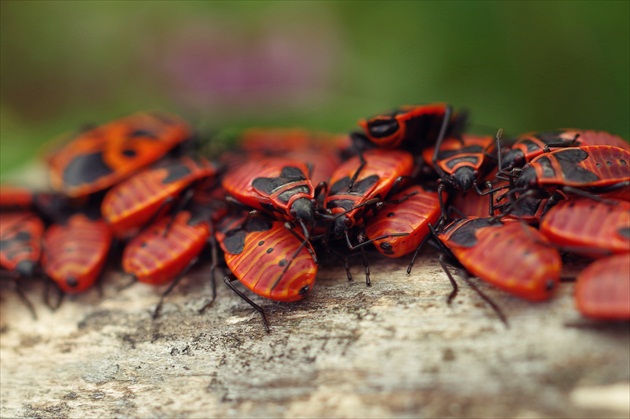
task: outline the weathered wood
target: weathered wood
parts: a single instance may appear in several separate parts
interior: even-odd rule
[[[581,321],[572,301],[573,283],[563,283],[556,297],[550,302],[533,304],[509,296],[483,283],[478,284],[506,313],[512,326],[507,330],[481,298],[462,281],[459,295],[450,307],[445,302],[451,287],[431,250],[419,259],[410,277],[405,274],[406,261],[389,261],[372,256],[372,288],[365,287],[359,263],[353,266],[355,281],[347,282],[342,268],[322,268],[315,288],[307,300],[289,305],[255,298],[268,312],[272,333],[266,334],[258,314],[220,283],[217,302],[201,316],[196,311],[210,295],[207,264],[194,270],[166,301],[159,321],[151,322],[151,313],[162,291],[140,283],[119,291],[128,280],[115,272],[108,274],[102,298],[96,290],[67,300],[53,313],[40,302],[41,285],[34,283],[29,294],[36,304],[39,320],[34,321],[11,289],[1,290],[1,417],[293,417],[428,417],[443,416],[476,417],[500,416],[521,417],[627,417],[630,411],[630,345],[628,324],[600,324]],[[576,322],[585,327],[567,327]]]

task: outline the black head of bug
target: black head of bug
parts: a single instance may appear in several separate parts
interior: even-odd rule
[[[523,153],[520,149],[509,149],[502,157],[502,165],[501,170],[510,170],[516,167],[522,167],[525,162],[525,157]]]
[[[348,229],[351,223],[351,221],[347,216],[343,215],[334,219],[332,227],[333,235],[336,239],[342,238]]]
[[[517,188],[521,188],[532,187],[536,186],[537,180],[537,176],[535,168],[531,166],[526,166],[522,171],[520,175],[516,180],[515,185]]]
[[[315,205],[313,201],[309,199],[305,198],[299,198],[293,202],[290,211],[291,215],[297,219],[297,220],[301,220],[311,224],[314,222],[315,216]]]

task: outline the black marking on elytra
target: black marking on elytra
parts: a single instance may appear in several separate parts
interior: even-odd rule
[[[473,165],[477,165],[479,161],[479,156],[476,156],[466,155],[464,156],[459,156],[450,160],[446,162],[446,166],[450,169],[452,169],[456,166],[462,163],[470,163]]]
[[[588,158],[589,154],[585,151],[579,148],[567,148],[553,153],[556,158],[560,161],[564,161],[572,163],[578,163]]]
[[[588,183],[596,181],[600,179],[596,174],[579,166],[574,162],[570,160],[566,159],[557,159],[560,164],[563,176],[566,180],[579,183]]]
[[[227,232],[223,243],[228,253],[233,254],[239,254],[243,251],[245,243],[245,239],[247,234],[245,230],[239,229],[235,230],[231,230]]]
[[[272,253],[274,250],[274,249],[275,248],[271,247],[267,249],[266,252],[268,254]]]
[[[283,267],[287,265],[287,260],[285,259],[283,259],[279,261],[278,266]]]
[[[400,127],[398,122],[392,115],[385,118],[380,118],[372,120],[368,122],[368,131],[371,136],[377,138],[381,138],[390,136],[398,131]]]
[[[476,234],[475,234],[478,229],[495,225],[502,225],[500,221],[495,221],[489,218],[478,218],[471,220],[459,228],[451,235],[450,240],[457,245],[465,247],[472,247],[476,245],[477,241]]]
[[[267,231],[271,229],[273,225],[272,221],[261,217],[255,217],[250,219],[244,227],[244,229],[247,233]]]
[[[355,182],[352,188],[348,193],[352,195],[357,195],[362,196],[378,182],[380,178],[378,175],[372,175],[359,181]]]
[[[554,178],[556,174],[555,169],[554,169],[550,159],[549,158],[545,156],[538,159],[537,162],[540,166],[542,169],[542,177],[545,178]]]
[[[134,157],[137,155],[137,151],[134,149],[125,149],[122,151],[122,155],[123,155],[126,157]]]
[[[163,179],[162,184],[167,184],[173,182],[182,178],[192,173],[190,168],[183,164],[179,163],[180,164],[175,164],[167,167],[167,176]]]
[[[336,182],[330,187],[329,196],[332,196],[337,194],[342,191],[347,191],[348,188],[350,184],[350,177],[346,176],[346,177],[340,179]]]
[[[258,177],[253,180],[252,185],[254,188],[264,193],[269,195],[284,186],[290,183],[307,180],[307,179],[303,172],[297,167],[286,166],[282,168],[280,176],[273,178]]]
[[[257,244],[259,246],[263,246],[265,242],[264,240],[260,240]]]
[[[309,194],[310,190],[308,186],[306,185],[299,185],[285,191],[278,195],[278,200],[283,203],[285,203],[285,204],[289,202],[290,198],[297,194]]]
[[[75,287],[79,285],[79,282],[77,278],[73,277],[68,277],[65,282],[70,287]]]
[[[152,139],[156,140],[160,138],[153,132],[145,129],[136,129],[128,134],[128,137],[140,137]]]
[[[529,139],[523,139],[519,141],[519,143],[525,145],[527,152],[534,152],[540,150],[540,145],[537,143]],[[548,142],[547,141],[540,139],[544,142]]]
[[[89,154],[82,154],[75,157],[65,168],[62,174],[62,178],[66,186],[73,187],[79,186],[85,184],[89,184],[114,172],[112,170],[104,161],[102,152],[97,152]]]
[[[564,131],[556,130],[557,131],[552,131],[536,133],[532,136],[538,139],[545,143],[546,144],[551,143],[555,143],[563,141],[563,139],[560,135],[564,133]]]
[[[629,240],[630,240],[630,228],[628,227],[623,227],[617,230],[618,234],[622,236],[624,239]]]
[[[390,212],[385,215],[389,218],[394,217],[396,215],[395,212]]]

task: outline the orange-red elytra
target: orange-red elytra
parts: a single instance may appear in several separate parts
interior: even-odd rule
[[[231,284],[234,278],[238,280],[254,293],[265,298],[283,302],[293,302],[304,298],[313,288],[317,273],[317,265],[313,257],[314,252],[309,241],[304,240],[292,230],[286,228],[283,222],[260,216],[249,217],[244,215],[228,215],[217,227],[216,238],[224,253],[226,263],[233,275],[224,279],[227,285],[262,315],[265,326],[269,331],[264,311]]]
[[[94,220],[83,214],[77,213],[69,217],[65,222],[49,226],[44,235],[44,251],[42,259],[42,263],[45,274],[56,283],[63,292],[70,294],[83,292],[90,288],[98,278],[106,262],[113,236],[110,228],[102,219]]]
[[[575,290],[575,299],[578,310],[586,317],[603,320],[630,320],[630,252],[616,255],[595,261],[577,275]]]
[[[541,233],[554,244],[569,251],[593,257],[607,256],[616,253],[623,253],[630,252],[630,203],[623,201],[599,201],[587,198],[572,198],[561,202],[547,211],[543,217],[540,226]]]
[[[197,182],[207,178],[211,178],[217,174],[218,167],[202,157],[196,158],[185,156],[178,159],[167,161],[150,168],[146,169],[113,187],[103,198],[101,209],[104,218],[109,223],[117,237],[124,238],[137,233],[137,229],[143,226],[162,210],[167,202],[174,200],[181,195],[184,190]]]
[[[491,218],[464,218],[455,221],[438,234],[438,238],[452,253],[459,262],[472,274],[514,295],[532,301],[541,301],[550,298],[559,283],[562,264],[559,252],[536,229],[518,222],[505,223]]]
[[[51,187],[56,190],[74,198],[88,195],[106,189],[140,169],[156,161],[177,145],[191,137],[191,130],[187,123],[173,115],[160,112],[144,112],[134,114],[82,132],[66,145],[48,157]]]

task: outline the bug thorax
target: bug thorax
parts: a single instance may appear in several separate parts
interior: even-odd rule
[[[517,188],[532,187],[536,186],[537,180],[537,174],[535,168],[531,166],[524,167],[519,176],[516,180],[515,185]]]
[[[315,205],[313,201],[307,198],[300,198],[295,200],[291,206],[290,210],[291,216],[295,217],[295,219],[304,221],[308,224],[314,223],[315,215]]]

